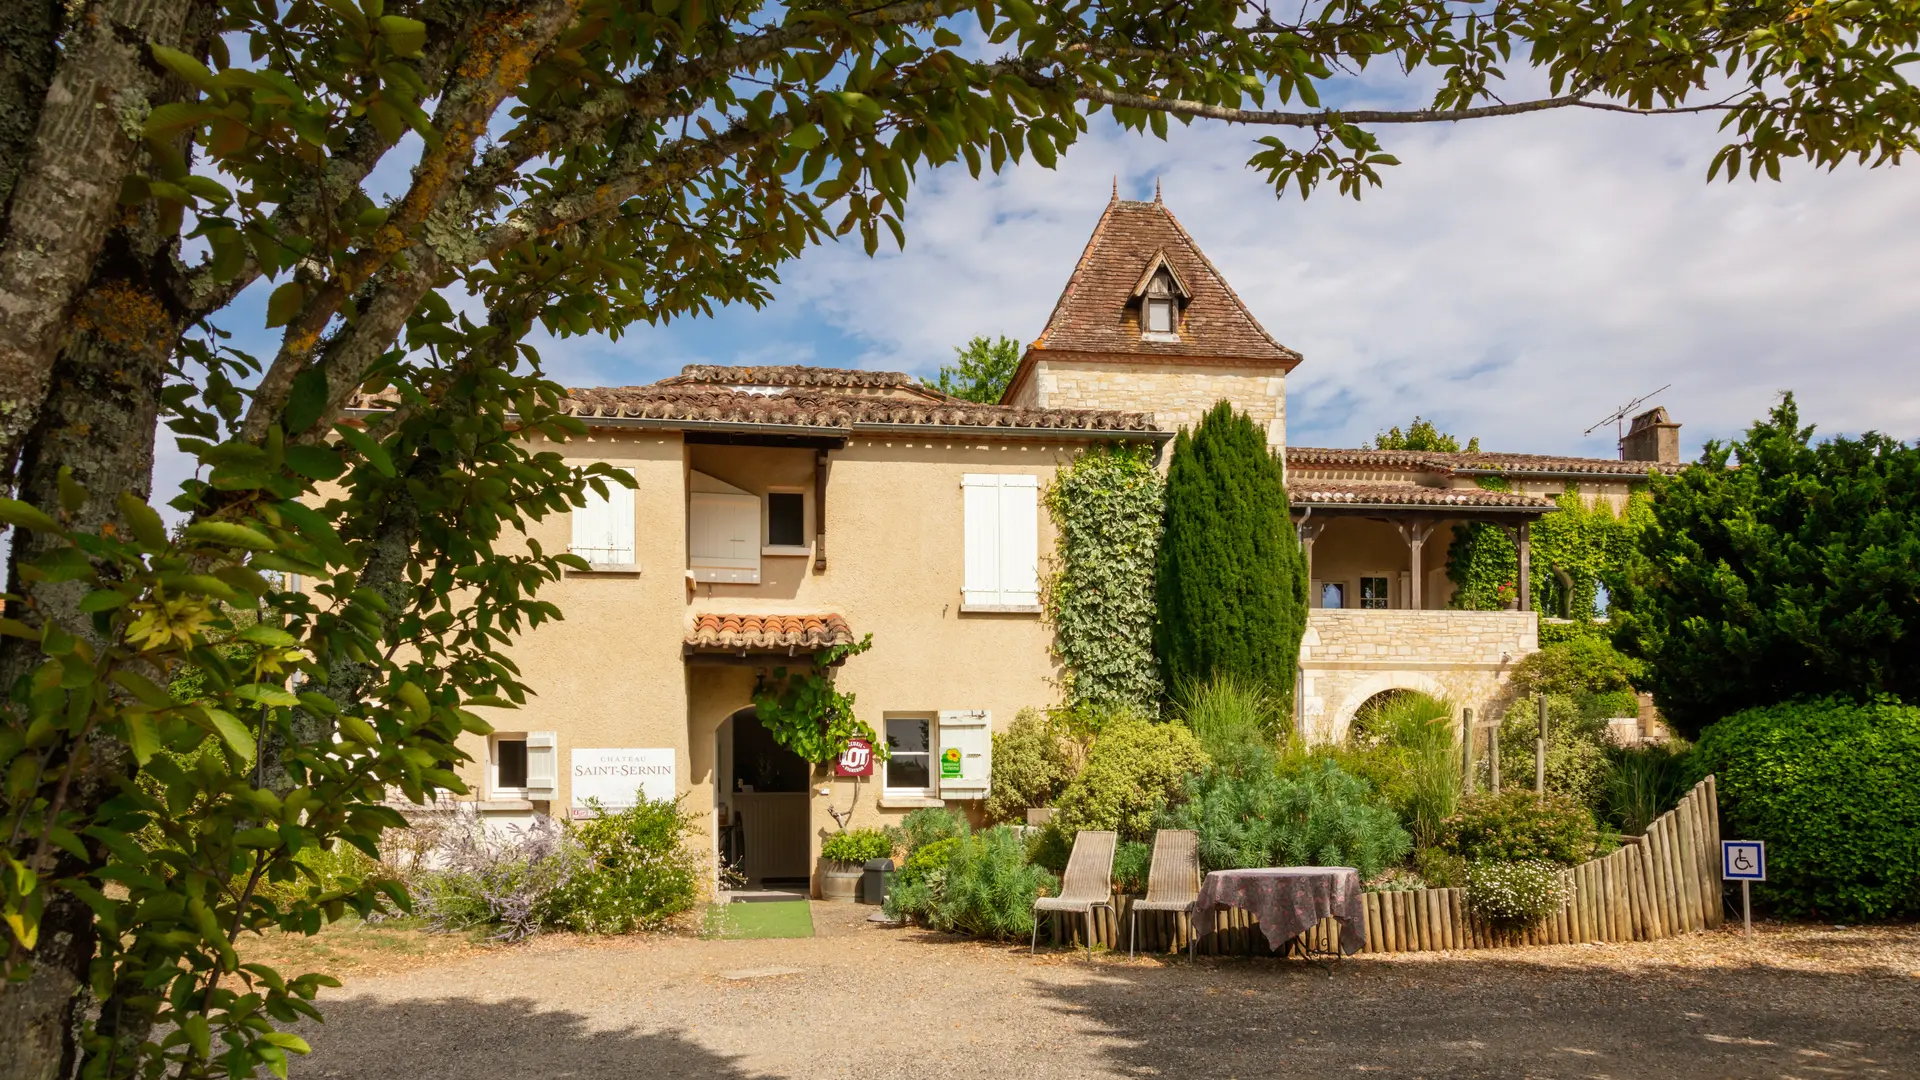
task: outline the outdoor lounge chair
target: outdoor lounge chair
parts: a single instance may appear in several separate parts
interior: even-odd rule
[[[1083,913],[1086,919],[1088,956],[1094,935],[1092,913],[1097,906],[1112,909],[1112,867],[1118,836],[1114,831],[1081,831],[1076,835],[1059,897],[1039,897],[1034,904],[1035,917],[1029,953],[1037,950],[1038,912],[1072,911]]]
[[[1163,830],[1156,832],[1145,898],[1131,904],[1130,921],[1129,956],[1134,956],[1139,912],[1183,912],[1191,915],[1198,897],[1201,878],[1197,855],[1197,832],[1190,830]],[[1190,928],[1188,936],[1190,957],[1193,951],[1195,935]]]

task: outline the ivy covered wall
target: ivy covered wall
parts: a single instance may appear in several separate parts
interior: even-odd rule
[[[1635,537],[1651,517],[1646,494],[1636,489],[1623,512],[1616,515],[1609,500],[1586,501],[1571,483],[1555,500],[1561,509],[1542,518],[1531,527],[1531,605],[1543,615],[1584,621],[1604,612],[1599,598],[1606,581],[1624,571]],[[1471,523],[1456,526],[1448,555],[1448,574],[1455,588],[1450,607],[1473,610],[1494,610],[1503,606],[1502,586],[1512,589],[1519,573],[1516,547],[1506,532],[1491,524]],[[1502,478],[1481,478],[1482,488],[1507,491],[1509,484]]]
[[[1056,552],[1044,593],[1044,605],[1055,632],[1054,651],[1065,669],[1064,695],[1069,704],[1154,709],[1162,690],[1153,647],[1155,612],[1154,584],[1164,505],[1164,485],[1148,447],[1087,450],[1058,473],[1046,493],[1046,504],[1056,528]]]

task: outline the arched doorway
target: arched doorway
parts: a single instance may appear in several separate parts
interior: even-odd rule
[[[735,711],[716,730],[716,752],[719,812],[723,824],[716,839],[721,864],[731,866],[749,889],[808,889],[811,880],[809,787],[812,768],[802,757],[777,744],[758,719],[752,706]]]

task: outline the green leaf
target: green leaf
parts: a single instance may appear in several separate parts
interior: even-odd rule
[[[427,25],[418,20],[396,16],[383,16],[376,21],[380,32],[396,55],[409,58],[418,58],[427,40]]]
[[[345,471],[345,466],[334,447],[319,445],[294,445],[286,448],[285,455],[287,467],[297,474],[315,480],[329,480],[337,478]]]
[[[128,742],[140,766],[145,767],[160,747],[156,723],[152,714],[128,711],[124,716],[128,734]]]
[[[242,758],[250,760],[254,757],[256,750],[255,740],[245,725],[230,713],[220,709],[202,706],[201,711],[226,745]]]
[[[328,384],[325,369],[315,366],[301,371],[293,383],[284,414],[285,427],[288,432],[296,434],[304,432],[315,424],[324,412],[328,396]]]
[[[787,137],[786,142],[789,147],[801,151],[811,150],[822,142],[824,138],[822,131],[816,126],[812,124],[806,124],[796,129]]]
[[[186,539],[215,545],[254,551],[272,550],[278,546],[269,536],[251,528],[234,522],[199,522],[189,526],[184,533]]]
[[[167,547],[168,539],[164,523],[158,513],[142,499],[130,492],[121,492],[116,501],[121,514],[139,542],[150,549]]]
[[[350,445],[364,457],[382,475],[390,478],[396,476],[396,470],[390,456],[382,446],[358,427],[344,423],[335,425],[335,430]]]
[[[280,846],[281,838],[277,829],[264,827],[256,827],[239,831],[234,837],[234,843],[240,847],[259,849],[273,849]]]
[[[20,528],[41,532],[60,532],[60,527],[55,520],[43,512],[27,503],[8,498],[0,498],[0,522]]]
[[[267,305],[267,319],[265,324],[267,328],[279,327],[288,323],[299,314],[304,302],[304,287],[297,281],[290,280],[277,287],[270,296]]]
[[[247,250],[245,239],[240,230],[229,228],[216,228],[208,231],[205,235],[211,250],[210,271],[220,281],[231,281],[241,273],[245,265]]]
[[[260,683],[248,683],[236,687],[234,692],[237,697],[260,704],[279,707],[290,707],[299,705],[299,699],[293,694],[281,687]]]
[[[297,647],[300,643],[293,635],[280,628],[264,624],[256,624],[241,631],[235,637],[239,640],[272,647],[285,648]]]
[[[216,95],[224,100],[225,93],[215,80],[213,73],[197,59],[181,51],[155,43],[149,45],[152,56],[159,64],[196,88],[211,95]]]
[[[134,695],[142,703],[155,708],[171,708],[178,704],[171,694],[139,673],[126,668],[116,668],[110,678],[113,682]]]
[[[963,39],[956,33],[944,26],[935,28],[933,39],[935,45],[944,48],[951,48],[959,46],[963,43]]]

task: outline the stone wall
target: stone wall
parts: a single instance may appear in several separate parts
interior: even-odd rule
[[[1107,409],[1153,413],[1158,425],[1169,430],[1193,427],[1204,413],[1220,400],[1229,400],[1265,430],[1269,446],[1284,446],[1285,403],[1285,375],[1272,365],[1234,365],[1207,363],[1158,363],[1143,359],[1118,362],[1084,360],[1040,359],[1011,404],[1053,408]]]
[[[1477,716],[1489,718],[1505,706],[1506,686],[1514,664],[1539,648],[1537,612],[1517,612],[1311,609],[1301,647],[1300,728],[1310,741],[1343,740],[1356,710],[1373,695],[1396,689],[1414,690],[1449,699],[1457,707],[1473,707]]]

